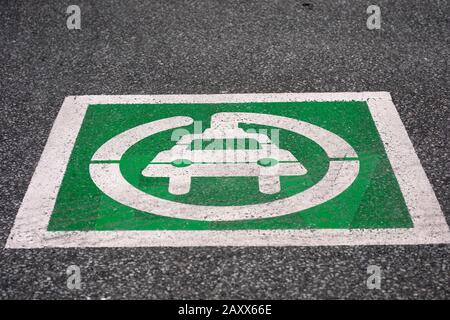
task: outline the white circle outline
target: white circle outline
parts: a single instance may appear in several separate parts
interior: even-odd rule
[[[324,149],[330,159],[330,163],[327,173],[319,182],[310,188],[293,196],[264,203],[238,206],[210,206],[186,204],[159,198],[141,191],[129,183],[121,174],[119,162],[122,156],[132,145],[149,136],[159,132],[192,124],[193,119],[186,117],[172,117],[151,122],[130,129],[114,137],[101,146],[92,157],[92,161],[116,161],[115,163],[99,162],[91,163],[89,168],[91,177],[94,182],[101,191],[119,203],[138,210],[158,215],[175,218],[208,221],[231,221],[277,217],[308,209],[330,200],[346,190],[355,180],[359,172],[359,161],[355,151],[345,140],[333,133],[315,125],[295,119],[274,115],[251,113],[220,113],[213,115],[212,121],[232,121],[278,127],[304,136],[314,141]],[[348,160],[341,160],[346,158],[353,158]]]

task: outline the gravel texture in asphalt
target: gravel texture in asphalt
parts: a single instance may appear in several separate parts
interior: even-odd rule
[[[183,94],[353,91],[389,91],[448,221],[450,221],[450,99],[448,93],[450,48],[449,1],[377,1],[382,13],[382,30],[367,30],[366,25],[368,1],[301,1],[287,0],[269,1],[169,0],[89,1],[79,0],[82,17],[81,30],[67,30],[66,11],[69,1],[1,1],[0,6],[0,129],[1,133],[0,154],[0,247],[3,248],[17,212],[64,97],[71,95],[128,94]],[[161,248],[0,250],[0,298],[299,298],[450,298],[450,245],[412,246],[248,248]],[[69,290],[66,285],[66,268],[74,264],[81,267],[82,290]],[[372,264],[380,266],[383,272],[381,290],[368,290],[366,268]]]

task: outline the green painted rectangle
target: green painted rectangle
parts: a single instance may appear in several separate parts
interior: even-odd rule
[[[221,103],[215,104],[106,104],[89,106],[71,155],[48,227],[48,231],[105,230],[239,230],[262,229],[350,229],[411,228],[413,224],[403,197],[371,115],[365,102],[357,101],[336,101],[328,102]],[[360,165],[359,174],[350,187],[338,196],[318,206],[279,217],[232,221],[202,221],[167,217],[137,210],[124,205],[103,194],[89,176],[89,167],[92,157],[99,147],[117,135],[133,127],[160,119],[176,116],[187,116],[203,123],[203,129],[209,127],[211,115],[219,112],[248,112],[278,115],[307,122],[330,131],[347,141],[357,153]],[[281,192],[274,194],[259,193],[257,177],[193,177],[190,192],[184,195],[174,195],[168,192],[169,178],[144,177],[141,172],[159,152],[170,149],[176,143],[171,140],[172,130],[160,132],[144,139],[129,148],[120,161],[120,171],[128,182],[142,191],[160,198],[188,204],[220,206],[261,204],[288,197],[306,190],[320,181],[328,170],[330,160],[324,150],[315,142],[303,136],[281,129],[279,133],[279,148],[289,150],[308,171],[307,175],[281,177]],[[244,124],[239,126],[244,129],[272,129],[267,127]],[[193,133],[194,125],[185,127]]]

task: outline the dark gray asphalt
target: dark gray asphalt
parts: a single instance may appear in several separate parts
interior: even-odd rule
[[[10,1],[0,0],[0,128],[1,132],[0,155],[0,247],[3,247],[54,120],[65,96],[97,94],[156,94],[360,91],[390,91],[447,219],[450,223],[450,114],[449,79],[450,1],[391,1],[243,1],[195,0],[177,1]],[[333,298],[450,298],[450,245],[423,246],[284,248],[199,248],[0,250],[0,298]],[[382,12],[382,31],[366,30],[366,7],[373,2],[380,5]],[[65,10],[69,4],[79,4],[82,12],[82,31],[67,31]],[[366,267],[370,264],[379,265],[384,271],[381,291],[366,289]],[[83,286],[78,292],[66,288],[66,269],[71,263],[81,266]]]

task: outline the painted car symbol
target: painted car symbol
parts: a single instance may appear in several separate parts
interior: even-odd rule
[[[303,165],[287,150],[281,149],[269,139],[267,135],[258,133],[248,133],[240,128],[234,128],[230,130],[222,130],[218,128],[204,130],[203,134],[192,134],[184,135],[171,149],[160,152],[146,167],[141,173],[146,177],[169,177],[169,193],[177,195],[189,193],[192,177],[236,177],[257,176],[259,183],[259,192],[267,194],[272,194],[280,192],[280,176],[299,176],[308,173]]]

